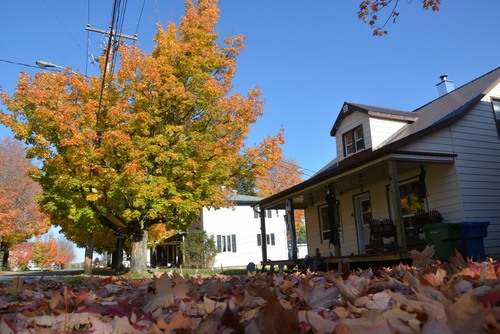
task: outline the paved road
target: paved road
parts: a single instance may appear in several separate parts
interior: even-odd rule
[[[68,277],[82,274],[84,270],[45,270],[43,271],[36,271],[18,272],[4,271],[0,271],[0,282],[5,283],[9,283],[17,277],[22,278],[25,282],[30,283],[38,281],[42,279],[45,280],[61,281]]]

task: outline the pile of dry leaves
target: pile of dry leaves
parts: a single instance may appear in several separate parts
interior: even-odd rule
[[[429,248],[420,253],[413,252],[415,268],[402,265],[387,268],[354,270],[344,279],[334,271],[310,273],[257,273],[245,276],[215,276],[207,278],[180,275],[176,273],[165,273],[153,279],[126,279],[118,277],[84,277],[65,283],[40,280],[33,284],[17,279],[0,287],[0,333],[199,333],[500,333],[500,266],[496,261],[472,262],[456,256],[449,263],[429,262],[434,250]]]

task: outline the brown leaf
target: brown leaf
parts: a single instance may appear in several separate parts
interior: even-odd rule
[[[165,330],[168,332],[174,332],[180,329],[189,330],[193,329],[193,328],[196,323],[191,318],[186,316],[180,312],[177,312],[170,320],[168,324],[161,316],[158,320],[156,324],[157,328]]]
[[[409,252],[411,257],[413,266],[417,268],[418,269],[423,269],[428,268],[428,266],[432,263],[432,259],[435,253],[434,245],[427,245],[424,250],[420,252],[416,250],[412,250]]]
[[[22,278],[17,277],[15,278],[14,278],[10,285],[4,288],[5,291],[11,294],[15,294],[23,290],[24,290],[24,282]]]
[[[469,291],[463,295],[454,303],[445,307],[446,313],[448,317],[448,325],[454,332],[459,334],[478,333],[483,329],[486,323],[486,318],[490,311],[489,309],[484,307],[477,299],[474,295],[473,291]]]
[[[263,333],[274,333],[278,334],[282,333],[285,334],[300,333],[298,317],[298,311],[295,309],[285,309],[281,304],[276,297],[270,290],[266,288],[262,291],[263,297],[268,301],[262,311],[263,325]],[[280,319],[280,322],[275,320]]]

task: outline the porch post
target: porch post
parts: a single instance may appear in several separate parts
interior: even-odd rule
[[[400,196],[397,165],[397,161],[391,160],[388,164],[389,174],[391,182],[390,183],[390,198],[394,212],[394,216],[396,228],[397,237],[398,241],[398,245],[404,253],[407,251],[407,246],[406,242],[405,229],[403,218]]]
[[[261,228],[261,243],[262,257],[262,261],[264,262],[268,260],[267,253],[266,231],[265,216],[265,211],[259,208],[259,212]]]
[[[287,226],[289,233],[291,244],[292,259],[294,259],[294,260],[298,258],[298,253],[296,235],[295,223],[294,219],[294,215],[293,200],[289,199],[286,203]]]

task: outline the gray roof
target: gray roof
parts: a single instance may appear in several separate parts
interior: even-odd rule
[[[246,205],[251,205],[261,200],[263,198],[261,197],[246,195],[237,194],[229,199],[237,205],[243,205],[248,204]]]
[[[426,130],[422,135],[436,129],[446,125],[460,117],[481,100],[484,95],[492,89],[500,80],[500,67],[495,69],[472,81],[432,101],[414,110],[414,113],[418,115],[418,119],[414,122],[410,124],[397,134],[391,141],[393,143],[410,136],[414,139],[414,135],[422,131]]]
[[[331,136],[335,136],[336,133],[343,119],[354,112],[360,112],[365,113],[371,116],[381,118],[402,120],[409,121],[413,121],[419,116],[412,112],[379,107],[349,102],[345,102],[330,132]]]

